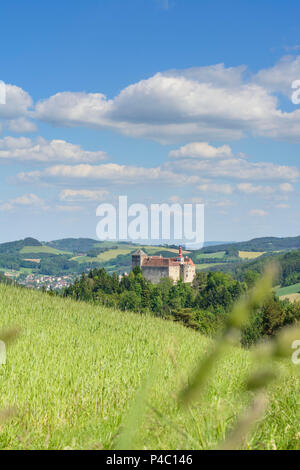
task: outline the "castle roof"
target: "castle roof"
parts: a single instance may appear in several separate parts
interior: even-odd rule
[[[147,256],[147,255],[143,250],[139,248],[140,249],[138,249],[131,255],[134,256]]]
[[[142,266],[145,267],[163,267],[176,266],[180,266],[181,264],[181,260],[177,258],[165,258],[157,256],[152,256],[145,259],[144,260]],[[189,258],[185,258],[184,260],[184,264],[194,265],[193,261]]]
[[[142,266],[147,267],[168,267],[170,264],[170,259],[166,258],[158,257],[149,257],[145,259]]]
[[[181,264],[188,265],[194,265],[193,260],[192,262],[191,258],[185,257],[167,258],[162,257],[162,255],[157,256],[149,256],[140,248],[139,248],[132,254],[133,258],[135,256],[143,257],[142,266],[149,267],[159,267],[180,266]],[[180,250],[180,254],[182,255],[182,250]]]

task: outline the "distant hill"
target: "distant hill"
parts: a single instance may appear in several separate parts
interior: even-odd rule
[[[0,272],[10,271],[10,275],[19,280],[31,273],[59,276],[66,274],[80,274],[94,268],[104,267],[109,272],[123,273],[131,270],[131,253],[136,250],[138,245],[128,242],[100,241],[88,238],[69,238],[47,242],[41,242],[33,238],[27,238],[19,241],[0,244]],[[148,246],[144,247],[146,252],[153,255],[163,253],[164,256],[174,256],[178,248],[165,246]]]
[[[55,240],[44,244],[50,247],[65,251],[71,252],[75,254],[78,253],[85,253],[96,247],[94,246],[99,244],[102,242],[97,242],[96,240],[88,238],[65,238],[67,239]]]
[[[33,238],[24,238],[26,239],[12,242],[10,242],[0,244],[0,254],[3,253],[14,253],[21,250],[26,247],[31,246],[37,247],[38,246],[42,246],[41,242]]]
[[[271,262],[275,262],[279,267],[278,283],[283,286],[287,286],[295,284],[300,282],[300,250],[294,250],[284,253],[276,253],[266,254],[260,257],[255,260],[240,264],[234,271],[237,278],[242,278],[246,271],[254,271],[260,274],[263,272],[264,268],[267,264]]]
[[[31,272],[50,275],[79,274],[93,268],[103,267],[110,273],[115,272],[120,274],[131,270],[131,254],[139,245],[129,242],[101,241],[90,238],[68,238],[46,242],[41,242],[31,237],[21,240],[0,244],[0,273],[9,270],[17,272],[15,277],[27,274]],[[208,246],[201,249],[192,251],[190,255],[196,265],[197,270],[219,270],[232,272],[252,259],[264,257],[268,254],[284,253],[293,250],[300,249],[300,236],[283,238],[270,237],[258,238],[248,241],[235,243],[207,242]],[[141,245],[145,252],[152,256],[161,254],[165,257],[172,257],[177,251],[177,247],[173,245],[154,246],[146,245]]]
[[[204,247],[207,247],[220,245],[233,244],[237,242],[231,241],[205,241],[204,243]]]
[[[219,244],[207,246],[198,251],[204,253],[210,253],[222,251],[226,251],[235,252],[239,251],[270,252],[275,251],[296,249],[300,249],[300,235],[295,237],[285,237],[281,238],[273,237],[268,237],[256,238],[249,241],[231,243]]]

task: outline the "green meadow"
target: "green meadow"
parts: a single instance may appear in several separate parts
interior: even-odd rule
[[[120,433],[131,448],[144,449],[215,449],[235,424],[239,415],[251,402],[253,395],[245,389],[245,378],[254,366],[254,358],[251,352],[235,347],[224,354],[212,377],[196,402],[186,408],[179,406],[178,395],[199,361],[210,350],[211,340],[176,323],[149,316],[110,310],[103,307],[50,296],[42,293],[0,284],[0,331],[16,326],[20,332],[16,340],[7,348],[7,364],[0,366],[0,409],[13,409],[11,417],[0,426],[0,449],[113,449],[119,445]],[[279,364],[282,378],[269,388],[269,407],[246,442],[247,449],[300,449],[299,422],[299,367],[287,360]]]
[[[300,283],[296,283],[298,284],[289,285],[291,286],[282,287],[276,290],[276,292],[278,296],[282,296],[291,294],[295,294],[300,293]]]
[[[209,253],[200,253],[196,255],[196,259],[198,260],[205,259],[223,259],[226,253],[225,251],[219,251],[221,252]]]
[[[62,254],[72,254],[69,252],[63,251],[47,246],[24,246],[20,251],[21,254],[53,254],[57,255]]]

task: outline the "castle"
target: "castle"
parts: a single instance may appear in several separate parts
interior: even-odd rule
[[[148,256],[143,250],[139,249],[132,255],[132,268],[138,266],[141,268],[143,276],[148,280],[155,284],[159,282],[161,278],[169,277],[175,282],[181,279],[185,283],[191,283],[194,279],[196,272],[195,265],[191,259],[183,256],[181,247],[180,246],[178,257],[172,258],[165,258],[161,256]]]

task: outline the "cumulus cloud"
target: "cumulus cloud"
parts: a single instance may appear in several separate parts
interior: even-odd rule
[[[15,119],[7,121],[7,122],[6,126],[8,130],[16,134],[27,133],[33,133],[37,131],[37,125],[32,121],[26,118],[22,117]]]
[[[104,160],[106,157],[106,153],[102,151],[88,151],[84,150],[78,145],[72,144],[63,140],[54,140],[48,141],[40,137],[33,140],[29,138],[21,137],[17,138],[11,137],[6,137],[0,140],[0,159],[25,161],[48,162],[95,162]]]
[[[300,79],[300,55],[296,56],[289,55],[281,58],[274,66],[264,69],[260,70],[253,78],[253,82],[262,86],[272,92],[280,92],[290,97],[292,93],[292,81]]]
[[[299,176],[299,171],[296,167],[282,166],[267,162],[252,162],[240,157],[228,157],[213,159],[209,158],[205,159],[199,158],[177,157],[170,160],[157,167],[149,167],[122,165],[115,163],[106,163],[98,165],[83,164],[75,165],[55,165],[47,167],[43,170],[19,173],[17,180],[22,183],[36,184],[40,182],[64,184],[74,182],[81,184],[88,182],[89,186],[99,184],[105,185],[116,184],[144,185],[155,183],[171,185],[185,185],[206,192],[212,192],[231,195],[234,190],[231,182],[235,180],[241,181],[237,186],[238,191],[248,194],[255,194],[268,195],[277,192],[281,194],[281,200],[283,195],[293,190],[292,182],[296,181]],[[97,193],[97,191],[90,192],[86,189],[70,189],[62,191],[61,196],[65,200],[70,199],[93,200],[103,196],[103,192]],[[255,185],[250,181],[281,182],[275,187],[268,185]]]
[[[198,186],[198,188],[199,190],[205,192],[211,192],[215,193],[228,194],[226,195],[232,194],[233,190],[232,186],[229,184],[220,184],[208,183]]]
[[[103,93],[61,92],[37,103],[35,110],[36,118],[56,125],[69,126],[84,126],[101,129],[110,128],[129,136],[150,138],[164,143],[192,140],[229,140],[238,139],[248,135],[259,135],[277,139],[300,141],[300,111],[284,112],[280,109],[278,98],[273,92],[279,90],[287,90],[295,76],[299,77],[298,70],[300,61],[299,57],[292,59],[282,59],[270,69],[262,70],[251,78],[245,72],[245,66],[227,68],[221,64],[178,71],[174,70],[156,74],[149,78],[127,86],[116,96],[109,100]]]
[[[0,121],[13,132],[32,132],[36,130],[35,124],[31,121],[31,117],[60,126],[82,126],[99,129],[112,129],[129,136],[149,138],[164,143],[173,143],[184,141],[204,142],[208,140],[222,140],[227,141],[253,135],[298,142],[300,141],[300,109],[289,112],[282,112],[277,94],[281,92],[290,97],[292,92],[291,83],[300,78],[300,55],[283,57],[272,67],[261,70],[252,77],[245,66],[229,67],[219,64],[182,70],[172,70],[156,74],[149,78],[127,86],[117,95],[110,99],[102,93],[69,92],[63,91],[37,103],[32,114],[32,99],[24,90],[13,85],[7,85],[7,104],[0,107]],[[204,153],[209,150],[202,147]]]
[[[36,195],[32,193],[28,194],[25,194],[21,196],[14,199],[11,199],[7,202],[0,204],[0,211],[11,211],[16,208],[19,207],[34,207],[45,208],[45,205],[43,200],[41,199]]]
[[[208,159],[191,159],[189,158],[175,159],[165,164],[165,167],[174,171],[181,172],[190,173],[204,177],[215,178],[246,180],[253,180],[280,181],[285,180],[292,181],[296,181],[300,174],[299,170],[295,167],[280,165],[268,162],[253,162],[237,156],[237,157],[218,159],[212,161]]]
[[[109,193],[107,190],[101,190],[79,189],[66,189],[62,191],[61,191],[59,195],[59,199],[62,201],[74,202],[83,201],[100,201],[105,200]]]
[[[268,94],[263,88],[253,84],[240,86],[236,88],[222,88],[209,83],[200,82],[194,79],[186,78],[179,74],[173,76],[159,73],[150,78],[129,86],[111,101],[102,94],[71,93],[69,92],[59,93],[46,100],[39,102],[36,107],[36,118],[58,125],[73,126],[77,125],[99,128],[112,128],[131,136],[152,138],[159,141],[177,141],[183,137],[196,136],[201,138],[206,137],[220,139],[232,139],[242,137],[247,129],[251,128],[276,109],[276,99]]]
[[[20,88],[14,85],[6,84],[5,85],[6,99],[4,104],[0,106],[0,119],[13,119],[27,114],[33,103],[31,98],[29,94]]]
[[[238,190],[243,193],[248,194],[263,194],[267,195],[272,194],[275,190],[275,188],[270,186],[262,186],[254,185],[251,183],[241,183],[237,185]]]
[[[261,209],[254,209],[249,212],[250,217],[251,216],[254,216],[263,217],[267,215],[267,212]]]
[[[18,175],[19,182],[34,183],[44,179],[49,180],[53,179],[58,180],[62,179],[79,180],[87,180],[96,182],[101,181],[111,184],[137,184],[144,185],[145,183],[162,182],[179,185],[180,184],[194,184],[202,181],[199,176],[179,175],[169,170],[165,170],[160,167],[150,168],[121,165],[113,163],[98,165],[91,165],[85,164],[72,166],[68,165],[58,165],[46,168],[46,170],[30,172],[23,172]]]
[[[11,131],[17,133],[32,132],[36,132],[36,126],[30,119],[30,110],[33,105],[32,99],[28,93],[15,85],[8,84],[4,84],[5,88],[5,104],[0,104],[0,122],[3,128],[6,128]]]
[[[219,147],[212,147],[209,143],[205,142],[194,142],[183,146],[176,150],[172,150],[169,154],[169,157],[179,158],[184,157],[199,158],[208,159],[212,158],[231,157],[232,153],[230,146],[226,145]]]
[[[292,192],[294,191],[294,187],[289,183],[282,183],[279,187],[282,192]]]

